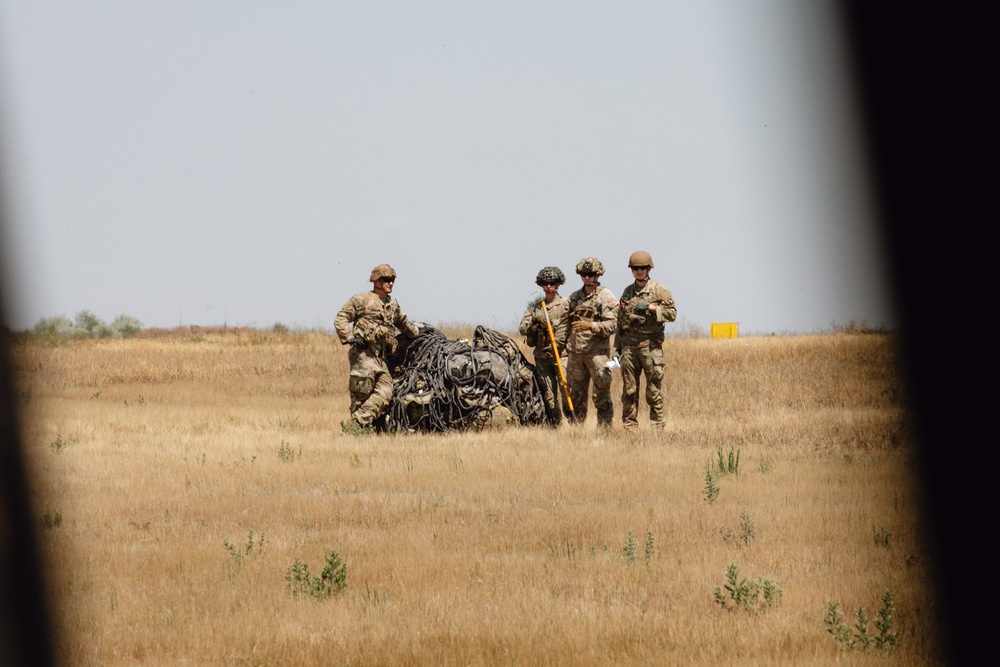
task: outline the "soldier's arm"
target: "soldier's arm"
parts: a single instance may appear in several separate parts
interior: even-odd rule
[[[351,298],[341,309],[335,317],[334,326],[339,341],[345,345],[352,336],[351,324],[356,321],[358,312],[354,297]]]
[[[631,297],[629,293],[630,287],[627,287],[620,298],[618,310],[616,316],[617,325],[616,330],[616,334],[621,334],[625,327],[626,314],[626,306]]]
[[[590,324],[593,332],[603,337],[609,337],[617,331],[618,327],[618,314],[619,304],[617,299],[610,291],[604,290],[599,318]]]
[[[410,322],[397,303],[397,312],[396,319],[394,323],[398,330],[411,338],[416,338],[419,334],[419,329],[414,324]]]
[[[530,331],[534,329],[536,320],[535,315],[534,308],[529,307],[520,321],[518,330],[521,336],[527,336]]]
[[[570,332],[569,317],[569,306],[568,301],[564,301],[558,310],[553,310],[554,317],[553,320],[553,331],[557,346],[561,355],[564,354],[567,346]]]
[[[676,318],[676,306],[673,298],[670,292],[663,288],[658,295],[658,304],[655,311],[657,322],[674,322]]]

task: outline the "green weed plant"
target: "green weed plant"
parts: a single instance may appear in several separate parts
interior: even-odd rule
[[[322,600],[342,593],[347,587],[347,567],[335,550],[330,552],[326,558],[325,567],[319,576],[313,576],[308,565],[298,558],[286,569],[285,578],[288,587],[294,596],[310,597],[317,600]]]

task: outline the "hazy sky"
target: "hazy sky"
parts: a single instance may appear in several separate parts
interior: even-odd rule
[[[0,160],[7,221],[4,252],[11,326],[28,329],[40,318],[88,309],[106,321],[126,313],[153,327],[218,324],[331,328],[335,313],[353,293],[368,289],[372,266],[388,261],[400,274],[394,293],[411,319],[513,327],[536,289],[532,279],[542,266],[559,265],[569,278],[563,294],[581,285],[573,266],[584,256],[598,256],[608,269],[603,283],[618,296],[631,279],[626,260],[633,250],[646,249],[654,257],[652,276],[673,291],[681,323],[706,328],[713,322],[739,322],[741,333],[812,332],[850,321],[896,325],[884,277],[856,99],[835,3],[789,0],[410,2],[115,1],[79,2],[0,0]]]

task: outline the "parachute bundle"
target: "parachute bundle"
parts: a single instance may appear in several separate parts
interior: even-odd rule
[[[534,368],[511,338],[502,333],[480,326],[475,330],[471,346],[466,340],[448,340],[441,332],[426,326],[415,340],[400,339],[401,347],[390,361],[395,385],[386,420],[387,430],[402,432],[410,431],[441,432],[456,430],[478,430],[500,419],[522,425],[541,424],[545,419],[544,400],[534,375]]]

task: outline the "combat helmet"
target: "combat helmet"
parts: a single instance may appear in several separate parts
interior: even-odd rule
[[[540,285],[544,282],[550,282],[555,281],[561,284],[565,284],[565,276],[559,268],[554,266],[547,266],[540,270],[536,276],[536,284]]]
[[[374,282],[382,278],[389,278],[396,279],[396,271],[388,264],[380,264],[373,269],[370,276],[370,282]]]
[[[644,267],[655,268],[650,254],[645,251],[635,251],[630,256],[628,265],[630,268],[635,267]]]
[[[604,268],[602,263],[595,257],[585,257],[576,266],[576,273],[579,274],[586,272],[593,272],[600,276],[604,274]]]

